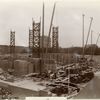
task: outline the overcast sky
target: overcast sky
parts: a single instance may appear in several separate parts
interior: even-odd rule
[[[40,21],[40,17],[42,16],[42,9],[43,1],[44,1],[45,5],[45,35],[48,35],[50,20],[54,2],[57,1],[56,8],[55,12],[53,25],[55,26],[59,26],[59,42],[60,46],[64,47],[75,46],[81,46],[82,44],[82,15],[84,12],[85,16],[85,40],[86,38],[90,21],[90,17],[94,17],[92,26],[93,34],[93,43],[95,43],[97,38],[100,31],[100,0],[5,0],[0,0],[0,44],[4,45],[7,44],[9,45],[9,39],[10,29],[15,30],[16,34],[16,45],[28,46],[28,37],[29,27],[31,27],[32,21],[32,17],[36,22]],[[99,47],[100,45],[100,40],[98,43]],[[90,42],[90,39],[89,40]]]

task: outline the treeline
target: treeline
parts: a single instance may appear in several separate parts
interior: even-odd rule
[[[94,45],[93,46],[89,46],[84,49],[84,54],[89,55],[93,54],[96,55],[100,55],[100,48],[98,46]],[[74,53],[81,54],[83,53],[83,48],[81,47],[73,47],[69,48],[62,48],[61,47],[60,52],[70,53]]]
[[[52,48],[48,48],[48,51],[47,52],[50,53],[73,53],[82,54],[83,52],[83,48],[81,47],[71,47],[69,48],[62,48],[56,49]],[[97,45],[93,45],[91,46],[87,46],[84,53],[87,55],[93,54],[96,55],[100,55],[100,49]],[[16,46],[15,49],[15,53],[28,53],[33,51],[35,54],[34,50],[30,49],[27,47],[20,46]],[[7,45],[0,45],[0,52],[1,54],[5,54],[10,53],[10,47]],[[41,48],[38,50],[35,51],[38,52],[42,53],[42,52],[46,53],[46,52],[46,48],[43,49]]]

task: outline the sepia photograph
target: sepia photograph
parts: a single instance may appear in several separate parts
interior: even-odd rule
[[[100,87],[99,83],[100,79],[100,0],[0,0],[0,100],[53,100],[82,99],[100,99]]]

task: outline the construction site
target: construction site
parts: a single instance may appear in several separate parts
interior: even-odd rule
[[[78,53],[78,49],[74,50],[76,48],[61,48],[59,45],[59,37],[61,33],[59,33],[60,27],[53,24],[54,17],[55,15],[56,3],[54,3],[54,4],[51,16],[48,35],[44,35],[45,26],[44,28],[45,16],[45,5],[43,2],[42,15],[42,16],[38,22],[36,22],[33,18],[31,25],[29,29],[28,47],[23,47],[19,51],[18,47],[15,42],[16,38],[16,31],[14,31],[10,30],[10,35],[9,33],[10,38],[9,45],[0,47],[0,51],[2,51],[0,54],[0,98],[3,99],[9,99],[14,98],[16,99],[28,97],[38,97],[36,96],[43,97],[53,97],[60,96],[58,97],[77,98],[78,93],[79,94],[83,94],[81,93],[80,93],[94,77],[96,73],[100,71],[99,58],[97,59],[95,55],[97,49],[99,49],[97,46],[100,35],[100,34],[99,34],[95,44],[92,43],[92,38],[93,40],[92,34],[93,32],[91,28],[93,19],[93,17],[90,17],[90,20],[88,32],[85,42],[84,35],[84,19],[85,15],[83,13],[82,18],[82,46],[79,50],[79,52]],[[91,44],[88,44],[89,38],[90,36],[91,38]]]

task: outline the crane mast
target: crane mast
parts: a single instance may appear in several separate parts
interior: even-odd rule
[[[53,11],[52,14],[50,26],[49,31],[47,43],[46,54],[48,53],[48,50],[50,39],[51,32],[53,20],[55,11],[56,3],[54,3]]]
[[[89,29],[88,32],[86,42],[84,50],[85,51],[88,41],[88,40],[90,33],[92,23],[93,19],[93,17],[90,17],[91,20],[90,21]]]

